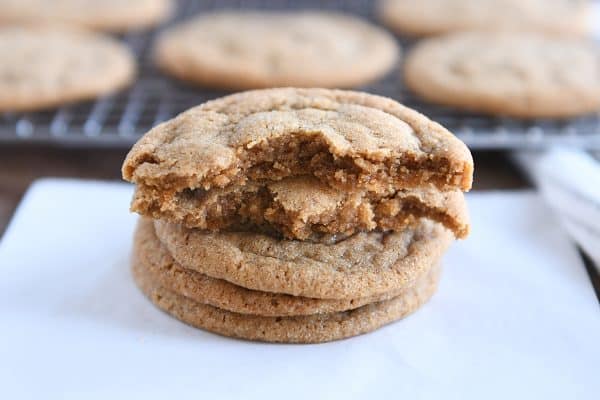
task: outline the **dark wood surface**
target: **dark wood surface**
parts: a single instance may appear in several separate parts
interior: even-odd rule
[[[29,185],[35,180],[42,177],[65,177],[112,180],[121,180],[120,168],[127,151],[126,149],[101,149],[93,150],[71,149],[46,147],[0,146],[0,235],[3,233],[19,201]],[[493,152],[475,153],[476,171],[473,190],[504,189],[515,189],[528,187],[528,183],[503,153]]]

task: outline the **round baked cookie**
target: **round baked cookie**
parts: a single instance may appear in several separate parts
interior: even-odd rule
[[[408,288],[433,265],[438,263],[453,239],[453,235],[439,224],[423,219],[417,226],[398,232],[384,233],[378,232],[360,233],[336,242],[326,243],[277,239],[267,235],[253,232],[211,232],[187,229],[179,225],[157,220],[154,224],[157,236],[180,266],[250,289],[315,298],[340,299],[377,296]]]
[[[38,0],[0,0],[0,23],[59,23],[72,24],[96,30],[122,32],[132,29],[145,28],[159,24],[170,15],[173,7],[172,0]]]
[[[324,235],[341,235],[348,236],[360,231],[383,230],[398,231],[415,224],[420,218],[428,218],[442,224],[453,232],[457,238],[467,237],[469,230],[469,220],[464,194],[458,190],[441,192],[431,187],[415,189],[400,190],[388,196],[378,197],[364,191],[339,191],[324,184],[314,177],[300,176],[262,184],[258,183],[206,191],[199,189],[180,192],[170,192],[148,188],[141,190],[136,189],[130,209],[144,216],[185,225],[186,227],[213,230],[234,229],[241,225],[256,227],[262,231],[275,233],[289,239],[314,240]]]
[[[365,190],[384,195],[405,188],[423,187],[432,184],[443,190],[469,190],[472,182],[473,164],[470,152],[462,142],[440,125],[391,99],[359,92],[335,90],[282,88],[243,92],[207,102],[191,109],[149,131],[135,144],[127,156],[122,169],[124,179],[136,183],[139,190],[156,190],[165,194],[201,188],[206,190],[256,182],[277,181],[287,177],[312,175],[332,187],[345,191]]]
[[[391,29],[401,34],[416,35],[428,35],[441,34],[455,31],[480,30],[541,31],[551,33],[574,34],[583,34],[589,32],[589,0],[417,0],[379,0],[378,7],[378,13],[383,22]]]
[[[344,311],[357,308],[370,303],[386,300],[399,295],[402,291],[395,291],[377,296],[338,300],[320,299],[294,296],[283,294],[250,290],[230,283],[224,280],[216,279],[192,270],[184,268],[177,263],[156,237],[152,221],[147,219],[140,219],[135,235],[132,262],[133,268],[137,268],[139,272],[148,276],[161,287],[189,298],[194,301],[237,313],[254,315],[275,316],[308,315]]]
[[[65,103],[93,98],[113,92],[129,84],[135,76],[135,62],[128,49],[118,42],[101,34],[85,32],[71,29],[45,26],[46,27],[0,27],[0,54],[5,54],[0,61],[0,111],[21,111],[34,110],[57,106]]]
[[[162,287],[134,263],[133,272],[135,281],[144,294],[159,308],[189,325],[226,336],[258,341],[292,343],[318,343],[341,339],[367,333],[399,319],[414,311],[428,300],[435,292],[440,273],[439,267],[433,268],[429,274],[417,281],[415,285],[396,297],[389,300],[369,304],[353,310],[327,314],[319,314],[304,316],[272,317],[235,313],[197,302]]]
[[[367,83],[380,77],[390,70],[398,58],[399,50],[392,36],[381,29],[349,15],[320,12],[295,12],[225,11],[202,15],[165,31],[159,38],[155,50],[156,63],[166,72],[178,78],[204,86],[222,89],[245,89],[290,86],[305,87],[350,87]]]
[[[527,118],[544,117],[571,117],[600,110],[600,52],[598,47],[592,43],[572,38],[549,37],[533,33],[501,33],[465,32],[429,39],[417,44],[407,57],[404,70],[405,84],[422,98],[432,102],[481,113]]]

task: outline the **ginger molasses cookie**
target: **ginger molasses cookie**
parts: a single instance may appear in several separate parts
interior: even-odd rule
[[[389,28],[401,34],[416,35],[427,35],[440,34],[454,31],[477,30],[539,31],[550,33],[575,34],[582,34],[589,31],[588,21],[589,7],[588,0],[417,0],[380,0],[378,6],[378,13],[380,17]]]
[[[0,111],[21,111],[34,110],[57,106],[69,102],[90,99],[113,92],[129,84],[135,75],[135,63],[128,49],[115,40],[98,33],[91,33],[64,27],[19,27],[0,27],[0,52],[5,55],[0,59]]]
[[[134,268],[146,275],[162,287],[171,291],[187,297],[194,301],[237,313],[268,316],[282,316],[318,314],[345,311],[375,302],[386,300],[400,295],[402,291],[394,291],[377,296],[333,300],[302,297],[276,293],[251,290],[233,284],[221,279],[212,278],[204,274],[183,267],[176,262],[155,235],[153,221],[141,218],[135,233],[132,264]]]
[[[358,92],[322,89],[305,89],[283,88],[252,91],[227,96],[195,107],[152,129],[137,142],[127,156],[122,169],[124,179],[137,184],[140,192],[158,191],[166,196],[195,189],[205,190],[272,181],[298,176],[312,176],[331,187],[347,191],[366,190],[381,196],[390,195],[401,189],[434,186],[442,190],[469,190],[472,182],[473,161],[468,148],[446,129],[422,115],[388,98]]]
[[[294,12],[226,11],[202,15],[168,30],[159,37],[155,51],[156,63],[167,73],[181,79],[205,86],[223,89],[244,89],[287,86],[310,87],[350,87],[367,83],[380,77],[390,70],[398,58],[399,50],[393,37],[381,29],[359,19],[348,15],[320,12]]]
[[[291,343],[316,343],[336,340],[367,333],[401,318],[412,312],[428,300],[435,292],[440,272],[439,267],[433,267],[430,272],[397,297],[380,302],[368,304],[353,310],[334,313],[300,316],[274,317],[240,314],[197,302],[163,287],[135,263],[133,269],[134,279],[145,295],[158,307],[187,324],[226,336],[259,341]]]
[[[236,285],[254,290],[290,294],[296,296],[330,299],[344,299],[377,296],[408,288],[433,265],[438,263],[453,239],[453,234],[437,223],[422,219],[417,226],[408,228],[398,232],[375,232],[361,233],[328,242],[316,242],[280,239],[257,232],[210,232],[194,229],[189,229],[162,221],[154,221],[157,236],[176,262],[185,268],[194,270],[214,278],[226,280]]]
[[[96,30],[122,32],[132,29],[146,28],[160,23],[170,15],[173,7],[172,0],[33,0],[0,0],[0,23],[58,23],[71,24]]]
[[[397,231],[414,224],[421,218],[427,218],[441,223],[449,229],[459,238],[465,237],[470,229],[464,194],[458,190],[441,192],[431,187],[424,188],[399,190],[387,196],[378,196],[366,191],[339,191],[324,184],[314,177],[300,176],[272,182],[250,184],[206,191],[201,189],[172,192],[149,188],[135,191],[131,210],[145,216],[182,224],[189,228],[196,228],[212,230],[232,229],[241,225],[256,226],[259,230],[281,234],[284,238],[305,240],[324,235],[340,234],[347,236],[359,231],[384,230]]]
[[[533,33],[502,33],[464,32],[425,40],[417,45],[407,57],[404,72],[406,85],[423,98],[432,102],[477,112],[526,118],[545,117],[571,117],[600,110],[600,49],[592,43],[573,38],[550,37]]]

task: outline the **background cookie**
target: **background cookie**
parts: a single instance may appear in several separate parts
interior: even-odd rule
[[[155,25],[161,22],[169,16],[173,5],[171,0],[0,0],[0,23],[66,23],[99,30],[122,32],[127,30],[143,28]]]
[[[373,232],[356,234],[339,242],[327,244],[293,240],[281,240],[253,232],[210,232],[186,229],[178,225],[155,220],[156,235],[176,261],[183,267],[251,289],[313,298],[342,299],[376,296],[409,287],[433,265],[437,264],[453,239],[453,235],[438,224],[423,219],[418,226],[398,232],[388,233]]]
[[[440,271],[439,268],[433,268],[431,274],[401,295],[389,300],[371,304],[349,311],[339,313],[289,317],[267,317],[234,313],[193,301],[159,286],[140,270],[134,268],[133,272],[136,282],[144,294],[159,308],[190,325],[227,336],[259,341],[293,343],[317,343],[340,339],[366,333],[401,318],[415,310],[432,296],[436,289]]]
[[[496,30],[500,29],[526,31],[540,31],[556,33],[583,34],[589,30],[587,20],[589,4],[587,0],[379,0],[378,14],[387,26],[398,33],[413,35],[428,35],[465,30]]]
[[[407,57],[404,70],[405,81],[407,86],[426,100],[477,112],[518,117],[569,117],[600,110],[600,50],[593,44],[579,39],[551,37],[532,33],[472,33],[454,33],[448,36],[428,39],[418,44]]]
[[[300,297],[283,294],[250,290],[230,283],[224,280],[213,278],[195,271],[184,268],[176,263],[155,235],[153,221],[141,218],[135,233],[132,263],[132,268],[137,269],[138,273],[146,275],[159,286],[181,295],[185,296],[194,301],[237,313],[268,316],[281,316],[306,315],[344,311],[357,308],[374,302],[386,300],[399,295],[401,291],[390,292],[379,296],[350,299],[331,300]]]
[[[286,86],[309,87],[349,87],[363,84],[378,78],[390,69],[398,57],[399,50],[393,38],[383,30],[351,16],[320,12],[244,12],[230,11],[202,15],[168,30],[161,35],[155,48],[155,60],[162,69],[178,78],[209,87],[233,89],[244,89]]]
[[[14,111],[33,110],[55,106],[68,102],[94,98],[117,90],[130,83],[135,74],[135,66],[133,58],[128,49],[116,41],[103,35],[64,28],[40,27],[2,27],[0,31],[0,54],[4,54],[0,60],[0,111]]]

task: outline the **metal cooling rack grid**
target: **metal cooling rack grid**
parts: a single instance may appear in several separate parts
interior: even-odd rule
[[[190,107],[227,93],[194,88],[167,78],[153,67],[150,55],[151,44],[161,29],[148,32],[132,32],[122,37],[139,59],[139,74],[137,82],[127,91],[92,102],[66,106],[54,111],[30,113],[0,114],[0,142],[34,143],[39,142],[86,147],[114,146],[119,147],[129,147],[142,134],[158,123],[168,119]],[[422,112],[447,127],[474,149],[539,148],[552,145],[565,145],[576,146],[592,150],[600,150],[600,114],[566,121],[539,120],[527,122],[504,118],[493,118],[458,112],[452,109],[424,103],[403,87],[397,69],[383,79],[358,89],[394,98]],[[307,0],[298,1],[288,0],[240,0],[236,1],[222,0],[203,1],[195,0],[179,0],[179,8],[176,16],[167,26],[197,13],[220,8],[277,9],[319,9],[338,10],[360,15],[375,22],[373,11],[373,2],[368,0],[329,0],[325,1]],[[404,49],[411,45],[407,42],[403,42]]]

